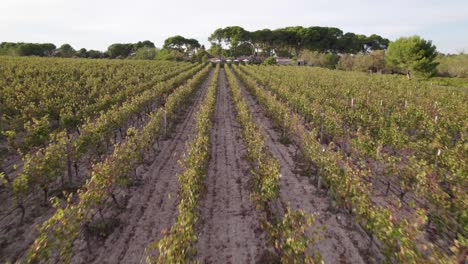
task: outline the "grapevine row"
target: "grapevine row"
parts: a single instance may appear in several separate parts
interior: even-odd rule
[[[24,158],[24,164],[22,170],[12,183],[12,187],[13,193],[18,202],[19,206],[23,208],[22,199],[33,190],[40,189],[44,191],[44,195],[45,203],[47,200],[47,194],[51,186],[61,177],[63,186],[66,169],[70,183],[72,180],[72,166],[73,164],[77,175],[78,163],[86,153],[89,160],[99,153],[98,146],[109,145],[111,139],[115,137],[116,130],[121,129],[134,116],[152,104],[157,100],[161,100],[163,95],[170,94],[173,89],[184,82],[188,78],[193,75],[204,66],[200,65],[165,82],[161,83],[137,96],[129,99],[119,107],[115,107],[104,113],[95,120],[90,120],[82,126],[80,134],[74,138],[69,135],[64,131],[53,135],[52,140],[49,145],[31,154],[27,154]],[[145,110],[149,112],[151,108]]]
[[[468,171],[468,165],[463,161],[466,154],[467,109],[465,92],[423,87],[409,87],[405,83],[406,94],[402,92],[400,86],[394,89],[388,88],[391,92],[396,92],[396,96],[381,88],[384,84],[380,82],[369,90],[353,87],[352,78],[322,93],[318,84],[313,84],[314,89],[304,86],[305,81],[299,75],[288,71],[288,76],[297,75],[292,79],[281,78],[275,71],[263,72],[260,67],[253,73],[252,68],[242,67],[243,71],[248,72],[264,85],[268,83],[271,90],[315,127],[320,127],[320,142],[330,140],[341,146],[350,140],[354,155],[361,159],[368,159],[386,169],[388,175],[397,175],[398,177],[386,177],[387,193],[394,185],[402,203],[406,203],[404,198],[407,193],[415,193],[419,198],[414,201],[429,210],[430,221],[442,221],[439,225],[448,233],[458,233],[466,235],[468,230],[467,197],[464,187],[467,183],[465,175]],[[350,86],[349,97],[337,94]],[[370,78],[358,81],[359,84],[368,84]],[[398,97],[408,98],[399,106]],[[386,96],[385,102],[375,100]],[[319,84],[324,83],[325,79],[319,79]],[[390,84],[400,84],[393,80]],[[329,79],[330,73],[324,72]],[[379,174],[374,168],[373,173]],[[371,91],[375,97],[371,96]]]
[[[468,231],[467,194],[464,190],[467,183],[466,175],[468,166],[463,160],[466,155],[466,142],[465,138],[467,122],[462,119],[466,115],[465,106],[459,104],[464,95],[463,91],[437,90],[424,91],[424,97],[408,96],[409,106],[398,107],[392,100],[396,99],[389,95],[387,106],[382,103],[370,103],[373,99],[367,95],[363,99],[355,91],[350,106],[344,102],[340,105],[334,101],[340,102],[333,98],[322,97],[318,88],[310,89],[292,79],[284,83],[284,78],[272,78],[276,73],[271,70],[269,77],[256,71],[252,72],[250,67],[242,67],[241,71],[248,72],[252,78],[259,80],[284,102],[297,112],[314,127],[320,127],[318,138],[321,143],[331,142],[340,147],[342,152],[370,171],[364,174],[364,180],[382,182],[386,185],[385,197],[391,190],[400,201],[393,202],[389,199],[386,207],[394,207],[393,203],[397,203],[397,208],[392,209],[404,215],[408,210],[413,213],[407,219],[418,213],[418,208],[425,212],[427,229],[434,225],[441,239],[437,239],[438,246],[448,251],[450,244],[465,244]],[[437,95],[436,108],[424,101]],[[419,137],[410,134],[412,126],[418,128]],[[370,199],[374,200],[377,184],[371,184],[374,192]],[[378,85],[372,93],[384,93]],[[408,133],[414,138],[408,141],[404,140]],[[340,87],[333,87],[333,93],[347,86]],[[436,111],[434,119],[430,118],[431,111]],[[345,84],[351,87],[352,81],[348,80]],[[458,107],[458,112],[452,108],[452,104]],[[350,147],[346,148],[346,143],[350,141]],[[405,195],[412,192],[415,196]],[[369,77],[359,82],[368,81]],[[328,103],[334,106],[327,108]],[[421,117],[414,117],[424,113]],[[423,133],[429,135],[422,137]]]
[[[133,65],[138,66],[123,72],[119,71],[115,74],[115,69],[107,67],[105,63],[99,63],[95,65],[85,65],[72,63],[64,65],[59,61],[64,70],[56,70],[57,66],[49,63],[36,65],[28,60],[25,66],[22,60],[6,63],[5,70],[0,70],[0,75],[4,75],[4,84],[0,87],[2,95],[0,102],[3,117],[1,130],[12,148],[24,153],[46,144],[50,134],[58,129],[64,129],[71,130],[77,128],[86,118],[90,118],[132,96],[152,87],[157,83],[173,77],[176,72],[182,72],[189,69],[194,65],[180,64],[154,63],[153,65]],[[28,68],[32,66],[32,72],[22,72]],[[26,68],[21,71],[17,68],[19,66]],[[132,72],[136,69],[141,72]]]
[[[164,107],[151,114],[149,122],[139,131],[134,128],[127,129],[127,137],[124,142],[116,144],[112,154],[103,161],[93,165],[90,178],[78,193],[78,203],[71,202],[71,195],[65,208],[58,208],[55,214],[41,225],[39,229],[40,234],[27,252],[27,262],[32,263],[49,260],[52,254],[57,254],[62,262],[68,263],[72,256],[73,241],[79,236],[82,225],[92,220],[94,211],[101,209],[109,198],[114,198],[114,195],[121,185],[129,182],[129,178],[135,173],[135,169],[142,161],[144,154],[149,151],[156,141],[164,132],[164,122],[174,120],[177,112],[183,104],[187,102],[196,89],[206,77],[211,69],[206,65],[203,70],[197,74],[185,84],[175,90],[168,98]]]
[[[321,262],[321,258],[319,253],[315,253],[313,257],[306,253],[307,247],[313,242],[313,238],[306,236],[306,230],[313,224],[314,220],[313,216],[304,212],[303,210],[294,210],[288,207],[285,214],[281,216],[277,219],[273,216],[272,205],[279,197],[279,193],[280,187],[279,180],[281,176],[279,162],[271,153],[266,145],[264,135],[255,123],[249,108],[241,93],[241,89],[236,78],[229,67],[225,67],[227,78],[237,114],[237,119],[242,128],[242,135],[247,147],[247,158],[251,166],[251,173],[253,177],[252,199],[258,208],[267,214],[261,220],[263,229],[267,232],[269,241],[280,258],[282,263],[306,263]]]
[[[369,197],[369,184],[363,180],[368,171],[364,167],[354,165],[353,160],[347,157],[333,147],[324,145],[319,141],[318,131],[314,129],[308,131],[302,123],[302,117],[292,113],[289,106],[277,99],[272,93],[261,88],[255,80],[236,69],[237,73],[245,84],[247,88],[256,98],[276,124],[282,128],[290,137],[294,138],[307,160],[316,166],[319,186],[321,181],[330,188],[331,193],[340,204],[349,210],[362,225],[366,229],[373,233],[384,246],[384,252],[389,259],[395,258],[402,262],[418,263],[422,261],[446,261],[447,257],[441,253],[435,251],[431,257],[426,258],[415,242],[419,234],[419,230],[425,221],[425,215],[423,210],[417,210],[417,218],[413,223],[406,220],[397,221],[390,210],[374,204]]]
[[[209,158],[209,154],[210,134],[213,123],[212,118],[215,107],[217,91],[219,71],[220,67],[217,65],[214,75],[208,88],[208,92],[195,117],[196,123],[196,135],[194,139],[187,144],[187,154],[181,162],[184,171],[177,175],[181,188],[180,195],[180,202],[178,206],[179,213],[175,223],[162,239],[149,245],[149,249],[159,251],[159,256],[155,257],[147,256],[147,262],[168,263],[185,263],[195,255],[195,250],[194,246],[197,240],[197,236],[195,231],[195,227],[199,217],[197,213],[197,209],[204,186],[204,180],[206,176],[206,169]]]

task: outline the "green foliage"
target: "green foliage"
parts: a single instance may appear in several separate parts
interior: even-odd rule
[[[0,55],[26,56],[52,56],[54,51],[57,47],[53,44],[49,43],[25,43],[19,42],[21,43],[2,42],[0,45]]]
[[[215,57],[219,57],[223,55],[223,50],[221,45],[219,44],[211,43],[211,45],[209,49],[208,48],[208,52],[211,56]]]
[[[271,56],[267,58],[263,61],[264,66],[265,65],[276,65],[277,63],[276,59],[274,57]]]
[[[210,55],[204,48],[203,46],[202,48],[198,49],[196,53],[192,56],[192,61],[194,62],[203,63],[207,62]]]
[[[425,81],[431,85],[447,86],[460,87],[468,87],[468,78],[448,77],[433,77]]]
[[[176,36],[170,37],[165,40],[163,48],[166,49],[172,49],[184,54],[187,58],[188,57],[194,54],[194,52],[198,49],[202,47],[196,39],[188,39],[183,37],[179,35]]]
[[[73,57],[77,54],[75,50],[71,45],[67,44],[63,44],[60,48],[56,50],[56,54],[54,54],[58,57],[64,57],[69,58]]]
[[[438,63],[434,61],[437,55],[435,46],[429,41],[424,40],[418,36],[413,36],[407,38],[403,37],[396,40],[389,45],[386,55],[386,61],[389,65],[397,67],[404,71],[413,71],[425,77],[428,77],[434,74]]]
[[[48,140],[49,136],[49,124],[48,115],[46,115],[39,119],[37,119],[33,118],[32,120],[26,123],[25,124],[25,128],[26,134],[25,139],[25,143],[27,147],[34,146],[38,146],[43,144]]]
[[[436,60],[439,64],[437,70],[438,75],[451,77],[468,78],[468,54],[462,53],[455,55],[443,55],[439,54]]]
[[[136,50],[135,54],[132,58],[136,59],[145,60],[151,60],[155,59],[158,51],[156,48],[146,47],[142,47],[137,50]]]
[[[293,210],[288,207],[285,215],[275,225],[267,222],[266,227],[270,234],[269,239],[270,244],[274,247],[276,252],[280,255],[281,263],[323,263],[322,259],[319,253],[316,253],[313,258],[304,254],[310,244],[313,244],[320,239],[317,233],[315,231],[311,236],[305,232],[314,224],[314,218],[312,215],[308,214],[301,210]]]
[[[80,58],[86,58],[87,56],[87,50],[84,48],[79,49],[76,53],[76,55]]]
[[[311,27],[305,28],[300,26],[281,28],[275,30],[265,29],[250,32],[238,26],[230,26],[223,28],[219,28],[214,31],[209,38],[210,42],[227,47],[229,56],[238,57],[236,56],[252,54],[248,49],[247,45],[252,47],[253,50],[260,52],[265,56],[271,56],[273,50],[278,54],[281,50],[289,55],[287,56],[297,56],[302,51],[307,49],[317,51],[324,53],[350,53],[367,52],[384,49],[388,46],[389,40],[374,34],[370,36],[358,35],[351,33],[343,34],[342,30],[332,27]],[[247,44],[243,48],[242,44]]]
[[[307,65],[328,68],[333,69],[338,61],[338,56],[334,54],[330,53],[321,53],[317,51],[311,51],[305,50],[307,51],[302,51],[299,56],[299,59],[302,59]]]
[[[462,132],[466,124],[466,95],[465,90],[432,88],[423,82],[408,82],[394,76],[370,76],[358,73],[345,73],[316,68],[298,67],[241,66],[234,67],[253,94],[276,124],[296,138],[305,158],[315,168],[318,185],[324,185],[340,205],[350,211],[362,225],[382,242],[384,253],[388,260],[409,263],[450,263],[453,258],[440,251],[429,241],[415,240],[425,234],[428,218],[435,214],[438,220],[436,224],[441,225],[453,235],[462,235],[467,228],[465,209],[466,194],[462,186],[466,185],[466,164],[463,159],[466,148]],[[382,181],[380,167],[391,180],[390,184],[399,191],[399,204],[378,205],[374,203],[375,195],[368,178],[377,177]],[[424,204],[403,205],[404,197],[407,191],[428,202]],[[351,141],[350,150],[341,146],[343,137]],[[455,240],[453,252],[460,252],[460,247]],[[411,214],[401,219],[400,209]],[[306,120],[308,126],[316,129],[305,128],[302,120]],[[430,255],[425,251],[434,248]]]
[[[361,54],[355,55],[345,54],[340,57],[338,62],[336,68],[340,70],[356,71],[367,72],[371,71],[374,72],[390,72],[392,67],[387,66],[385,62],[385,52],[382,50],[377,50],[367,54]]]
[[[133,49],[133,45],[131,44],[125,44],[115,43],[117,44],[113,44],[108,47],[107,52],[111,58],[125,58],[129,56],[132,53]]]
[[[3,136],[5,136],[6,139],[9,145],[12,149],[16,149],[17,147],[16,141],[17,137],[17,135],[16,131],[12,130],[6,130],[1,132]]]
[[[155,48],[155,44],[149,41],[145,41],[141,42],[141,41],[137,43],[130,43],[124,44],[120,43],[116,43],[109,46],[107,52],[111,59],[112,58],[125,58],[129,57],[132,53],[136,52],[138,49],[146,47],[147,48]]]
[[[162,133],[164,124],[164,118],[166,114],[168,121],[173,122],[176,116],[176,110],[180,109],[208,74],[210,69],[209,65],[200,65],[199,69],[190,74],[177,78],[178,82],[171,81],[163,85],[184,83],[168,96],[164,106],[160,108],[154,113],[150,115],[150,119],[142,129],[129,128],[127,139],[115,145],[112,153],[100,162],[93,164],[89,178],[78,193],[78,197],[72,201],[70,196],[65,209],[57,209],[53,215],[39,227],[40,234],[30,247],[26,255],[26,262],[35,263],[50,262],[52,256],[64,263],[68,263],[73,255],[73,243],[80,234],[80,229],[86,221],[92,220],[94,211],[101,208],[105,202],[116,190],[129,182],[127,178],[132,176],[136,167],[141,164],[143,156],[148,147],[154,145]]]
[[[279,182],[281,177],[279,161],[274,157],[267,147],[264,135],[254,122],[250,109],[241,93],[240,87],[233,72],[227,66],[225,68],[229,85],[234,102],[237,114],[237,119],[241,125],[243,138],[247,146],[247,158],[251,165],[251,172],[253,180],[252,193],[252,199],[258,208],[269,213],[273,210],[271,204],[279,198],[280,188]],[[262,225],[268,235],[268,239],[283,263],[306,263],[321,262],[319,254],[317,254],[315,260],[306,254],[306,249],[314,242],[317,237],[315,231],[312,238],[307,238],[306,231],[313,223],[313,216],[302,211],[298,211],[287,207],[287,212],[278,219],[271,219],[267,217],[261,219]],[[282,118],[288,118],[286,114],[282,113],[276,113],[275,116]],[[262,103],[270,104],[273,101],[261,98]],[[248,89],[254,90],[249,81]],[[271,110],[273,106],[269,104],[266,108]],[[286,119],[284,125],[289,121],[296,119]],[[237,67],[233,66],[235,72],[238,73]]]
[[[94,50],[90,50],[86,52],[86,57],[89,58],[95,59],[99,58],[103,58],[106,57],[106,54],[105,54],[100,51]]]
[[[173,49],[168,49],[164,48],[160,50],[159,50],[156,55],[155,58],[157,60],[176,61],[181,61],[186,60],[186,59],[185,55],[181,52],[177,50]]]
[[[180,162],[184,168],[183,172],[177,175],[181,187],[179,208],[179,212],[176,222],[168,233],[160,240],[149,245],[149,249],[152,250],[158,249],[159,253],[159,257],[147,256],[147,263],[157,262],[158,263],[187,263],[195,256],[195,244],[197,240],[197,236],[195,230],[198,218],[197,212],[198,204],[202,194],[206,172],[206,168],[209,157],[209,150],[210,136],[212,124],[212,117],[215,107],[219,69],[218,64],[213,76],[206,96],[201,106],[196,114],[196,136],[188,145],[188,154]]]

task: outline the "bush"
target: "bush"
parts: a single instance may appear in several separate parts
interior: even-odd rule
[[[141,47],[136,51],[134,56],[133,57],[134,59],[147,60],[152,60],[156,57],[157,51],[157,49],[156,48],[146,47]]]
[[[157,60],[170,60],[181,61],[185,60],[185,57],[183,53],[179,51],[172,49],[168,49],[164,48],[160,50],[159,50],[156,55],[155,58]]]
[[[468,54],[461,53],[457,55],[439,55],[437,58],[437,62],[439,62],[437,69],[437,74],[442,76],[455,77],[464,78],[468,78]]]
[[[342,55],[337,64],[335,68],[342,70],[367,72],[371,71],[372,72],[391,72],[391,68],[385,64],[385,51],[381,50],[377,50],[368,54],[350,55],[348,54]]]
[[[434,74],[437,66],[435,59],[437,55],[436,48],[431,41],[427,41],[417,36],[413,36],[407,38],[403,37],[396,40],[389,45],[386,55],[386,61],[388,65],[394,66],[407,73],[409,79],[411,77],[410,72],[414,72],[423,77],[429,77]]]
[[[307,50],[300,52],[299,59],[303,59],[305,63],[310,66],[324,67],[327,68],[334,69],[337,63],[339,58],[337,55],[330,53],[321,53],[316,51],[312,51]]]
[[[263,62],[263,64],[268,65],[276,65],[277,63],[276,59],[275,58],[270,56],[271,57],[266,58]]]

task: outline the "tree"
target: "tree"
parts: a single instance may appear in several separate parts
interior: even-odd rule
[[[223,52],[222,46],[220,44],[212,43],[209,49],[208,48],[208,52],[211,56],[220,58],[222,56]]]
[[[56,55],[58,57],[63,57],[70,58],[76,55],[76,52],[74,48],[69,44],[63,44],[58,50],[57,48]]]
[[[411,37],[402,37],[389,44],[386,56],[386,61],[389,65],[397,67],[402,70],[406,71],[407,77],[411,79],[411,71],[425,77],[428,77],[434,74],[438,64],[435,60],[437,55],[436,48],[431,41],[427,41],[418,36],[413,36]]]
[[[156,55],[155,58],[157,60],[168,60],[183,61],[185,58],[184,54],[178,50],[172,49],[162,48],[164,49],[159,50]]]
[[[463,78],[468,78],[468,55],[462,52],[459,54],[447,55],[439,54],[437,60],[439,62],[438,69],[438,74],[444,76],[456,77]]]
[[[153,60],[156,56],[157,53],[157,49],[155,48],[149,47],[143,46],[145,47],[142,47],[137,50],[136,50],[134,58],[136,59],[145,60]]]
[[[338,56],[332,53],[322,53],[315,51],[303,51],[302,53],[301,51],[299,58],[303,60],[307,65],[312,66],[323,67],[333,69],[337,63],[338,61]]]
[[[201,47],[201,48],[197,50],[197,51],[192,57],[192,61],[195,62],[203,63],[208,61],[208,59],[210,56],[210,54],[206,51],[204,46]]]
[[[39,44],[35,43],[1,43],[3,44],[5,48],[9,48],[10,50],[10,55],[13,54],[19,56],[52,56],[54,51],[55,51],[56,47],[54,44],[48,43]]]
[[[188,57],[192,56],[196,50],[200,48],[201,46],[197,40],[195,39],[189,39],[182,37],[184,36],[177,35],[176,36],[170,37],[164,41],[164,46],[162,46],[166,49],[172,49],[180,52],[185,54]]]
[[[270,56],[284,51],[289,56],[298,56],[300,52],[306,49],[326,53],[368,53],[374,50],[384,49],[388,46],[389,40],[374,34],[368,37],[364,35],[359,35],[352,33],[348,33],[344,34],[342,30],[332,27],[307,27],[297,26],[281,28],[273,30],[265,29],[250,32],[238,26],[232,26],[216,29],[210,36],[208,40],[229,50],[229,55],[235,57],[246,51],[246,43],[250,44],[255,55],[261,52],[263,56]]]
[[[134,45],[132,44],[126,44],[116,43],[109,46],[107,51],[110,57],[113,58],[118,58],[116,57],[124,58],[129,56],[133,51]]]
[[[87,50],[85,48],[81,48],[81,49],[77,51],[77,56],[81,58],[86,58],[87,56]]]
[[[103,58],[104,56],[104,55],[101,51],[93,50],[89,50],[88,52],[87,50],[86,57],[88,58],[92,58],[96,59],[99,58]]]
[[[263,61],[264,66],[265,65],[276,65],[277,63],[276,59],[274,57],[271,56],[267,58]]]
[[[243,42],[243,43],[239,45],[236,47],[234,57],[244,56],[248,56],[253,55],[255,51],[253,46],[252,44],[247,42]]]
[[[154,43],[148,40],[142,42],[141,41],[137,42],[138,43],[133,44],[133,48],[135,51],[139,49],[144,47],[151,48],[155,48],[155,47]]]

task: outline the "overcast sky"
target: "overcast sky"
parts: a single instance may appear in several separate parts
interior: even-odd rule
[[[23,42],[52,42],[58,46],[69,42],[75,49],[82,48],[104,50],[112,43],[127,43],[142,40],[150,40],[160,47],[166,38],[177,34],[197,39],[202,43],[207,43],[207,38],[216,28],[234,25],[238,25],[250,30],[268,28],[272,29],[288,26],[335,26],[344,31],[365,34],[375,33],[393,40],[401,36],[419,35],[426,39],[432,40],[439,50],[446,53],[468,52],[468,0],[393,0],[389,1],[369,0],[286,0],[282,1],[270,0],[234,0],[230,1],[198,0],[161,1],[157,0],[136,0],[130,1],[110,0],[1,0],[0,9],[0,41]]]

